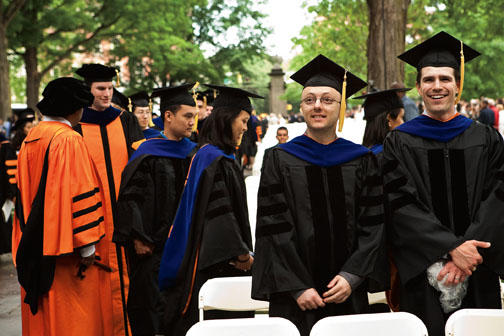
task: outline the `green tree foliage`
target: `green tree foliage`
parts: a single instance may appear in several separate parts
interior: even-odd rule
[[[443,29],[484,54],[466,66],[466,78],[463,97],[467,99],[483,95],[493,97],[503,97],[504,91],[500,85],[504,80],[504,64],[500,59],[504,51],[504,36],[503,32],[504,12],[499,10],[502,6],[502,0],[493,0],[476,2],[467,0],[412,0],[408,10],[408,22],[406,28],[406,49],[410,48]],[[312,24],[302,28],[300,37],[293,39],[294,45],[302,48],[302,53],[293,58],[288,67],[292,70],[298,69],[317,54],[322,53],[349,69],[362,78],[366,78],[366,41],[368,34],[368,9],[365,0],[322,0],[306,9],[312,13],[316,13],[317,17]],[[290,99],[299,99],[300,88],[293,84],[289,84],[285,97],[289,103],[296,103]],[[415,84],[416,71],[413,67],[405,65],[405,84],[411,86]],[[408,95],[415,96],[416,92],[412,90]]]

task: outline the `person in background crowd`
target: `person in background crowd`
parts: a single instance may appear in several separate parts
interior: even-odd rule
[[[406,122],[415,118],[419,115],[419,109],[417,107],[413,100],[408,97],[405,92],[406,91],[398,91],[397,93],[399,97],[402,101],[404,106],[404,122]],[[401,89],[405,88],[404,84],[401,82],[394,82],[391,86],[392,89]],[[420,111],[423,112],[421,109]]]
[[[495,121],[495,115],[493,110],[489,108],[489,106],[488,101],[485,99],[481,101],[480,106],[479,116],[477,120],[482,123],[486,125],[488,125],[494,127]]]

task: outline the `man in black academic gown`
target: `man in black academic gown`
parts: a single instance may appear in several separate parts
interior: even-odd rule
[[[501,308],[501,302],[498,275],[504,274],[504,192],[503,179],[504,148],[502,138],[493,128],[470,120],[456,113],[455,106],[462,93],[464,63],[478,56],[478,52],[465,45],[445,32],[441,32],[398,57],[418,69],[416,88],[425,105],[424,114],[398,127],[389,134],[384,144],[384,181],[392,215],[392,221],[388,230],[390,242],[401,282],[400,297],[400,310],[413,313],[423,320],[431,336],[444,335],[445,321],[451,312],[459,308]],[[450,289],[465,281],[468,287],[467,294],[458,296],[462,303],[451,307],[440,304],[440,292],[433,287],[443,283]],[[439,264],[440,271],[433,269]]]
[[[336,136],[336,126],[338,119],[344,116],[346,96],[350,96],[365,87],[366,83],[320,54],[290,78],[304,86],[301,106],[307,125],[306,133],[272,150],[263,168],[259,190],[256,235],[256,260],[253,270],[252,298],[270,301],[270,316],[286,317],[298,327],[302,335],[309,335],[312,326],[323,317],[366,312],[368,304],[366,278],[374,269],[378,250],[381,246],[384,230],[381,180],[378,175],[376,159],[368,149]]]
[[[117,222],[115,222],[114,241],[126,247],[129,264],[130,287],[127,305],[133,335],[153,335],[161,334],[163,330],[162,323],[165,304],[158,286],[158,272],[164,244],[170,230],[178,205],[192,156],[195,151],[196,144],[187,139],[191,134],[195,116],[197,112],[194,100],[188,90],[191,84],[155,90],[154,97],[160,96],[164,122],[164,132],[158,131],[158,137],[144,141],[131,158],[122,175],[121,188],[119,193]]]

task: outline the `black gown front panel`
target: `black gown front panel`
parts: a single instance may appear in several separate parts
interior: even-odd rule
[[[479,239],[492,242],[492,248],[481,252],[491,257],[486,261],[494,265],[496,273],[504,271],[504,266],[498,261],[504,254],[500,237],[504,234],[504,230],[497,230],[503,223],[504,208],[498,192],[504,188],[499,172],[504,162],[503,142],[499,134],[492,129],[475,122],[463,133],[446,144],[396,131],[391,133],[384,144],[384,181],[392,216],[392,221],[388,231],[401,279],[406,282],[424,271],[433,263],[466,240]]]

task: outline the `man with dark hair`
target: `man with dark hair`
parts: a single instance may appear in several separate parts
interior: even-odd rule
[[[272,149],[277,147],[278,145],[283,144],[287,142],[289,138],[288,134],[288,130],[285,126],[281,126],[277,128],[276,138],[278,142],[275,146],[268,148],[264,151],[263,160],[263,166],[264,168],[264,164],[268,157],[271,152]]]
[[[188,91],[192,84],[155,90],[153,97],[161,97],[161,109],[164,122],[164,131],[157,131],[157,137],[149,139],[141,144],[128,163],[123,172],[117,207],[118,212],[113,241],[125,247],[128,255],[130,285],[127,306],[133,335],[160,335],[164,332],[163,321],[164,309],[166,304],[158,286],[158,272],[164,244],[170,231],[184,185],[192,156],[195,152],[196,144],[187,139],[191,134],[197,112],[193,98]]]
[[[386,139],[384,145],[384,182],[391,213],[389,240],[400,278],[400,310],[413,313],[423,320],[432,336],[444,336],[444,327],[447,317],[458,308],[501,308],[499,274],[504,274],[504,233],[502,229],[504,214],[504,191],[503,178],[504,150],[502,138],[493,128],[473,121],[456,113],[455,106],[461,96],[463,84],[458,75],[465,64],[480,54],[446,32],[441,32],[399,56],[400,59],[417,68],[418,74],[416,87],[425,105],[425,113],[393,130]]]
[[[104,192],[104,218],[106,238],[97,252],[102,258],[102,262],[110,267],[113,271],[99,273],[102,277],[100,289],[102,293],[102,310],[105,315],[103,328],[106,335],[115,335],[119,336],[129,334],[126,307],[128,284],[125,255],[123,249],[112,242],[115,218],[117,214],[116,203],[119,190],[121,175],[124,168],[139,141],[144,138],[136,119],[131,113],[123,112],[110,105],[113,93],[113,84],[112,80],[116,75],[117,69],[99,64],[85,64],[75,72],[84,78],[94,97],[92,104],[84,109],[81,122],[75,128],[83,137],[97,170]]]
[[[384,230],[381,180],[378,175],[376,158],[368,149],[336,136],[336,126],[339,120],[341,130],[347,98],[365,87],[366,83],[327,58],[319,55],[290,77],[303,86],[301,108],[307,124],[307,133],[273,149],[263,169],[258,195],[258,206],[256,236],[256,261],[253,269],[252,298],[270,301],[270,316],[284,317],[293,322],[304,336],[309,334],[312,327],[321,318],[338,315],[364,313],[368,308],[366,278],[375,270],[377,257],[383,238]]]
[[[480,104],[480,110],[478,120],[480,123],[493,127],[494,125],[494,117],[495,119],[494,113],[489,107],[488,101],[485,99],[483,99]]]
[[[19,225],[14,228],[14,252],[19,281],[22,287],[22,313],[23,335],[75,335],[85,333],[91,335],[106,335],[103,330],[103,313],[100,306],[101,286],[100,275],[104,270],[96,266],[95,253],[99,249],[105,231],[100,184],[86,146],[81,136],[71,128],[81,120],[83,108],[92,103],[93,97],[89,90],[81,81],[71,78],[60,78],[50,82],[43,92],[43,99],[36,105],[44,117],[40,123],[30,131],[21,148],[18,161],[18,193],[16,211]]]

